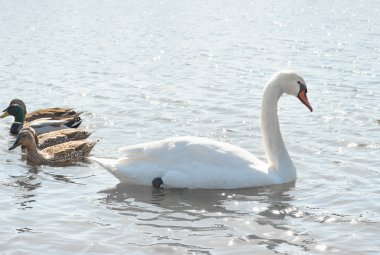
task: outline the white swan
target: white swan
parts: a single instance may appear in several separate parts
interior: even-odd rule
[[[195,137],[174,137],[163,140],[123,147],[119,151],[126,156],[118,159],[110,159],[91,157],[89,158],[104,167],[122,182],[159,187],[163,183],[166,187],[185,188],[218,189],[231,189],[287,183],[296,179],[296,169],[286,149],[281,135],[277,111],[277,103],[282,94],[286,93],[298,97],[312,112],[312,108],[306,96],[307,90],[304,79],[294,71],[286,70],[275,74],[268,82],[263,93],[261,116],[261,126],[268,163],[264,163],[245,149],[223,142],[215,141],[207,138]]]

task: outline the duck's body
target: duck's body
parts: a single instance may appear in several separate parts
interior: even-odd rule
[[[60,118],[75,117],[79,116],[80,113],[78,113],[74,110],[70,108],[43,108],[45,109],[40,109],[26,114],[25,119],[25,121],[30,122],[38,119],[47,118],[53,119]]]
[[[61,118],[76,117],[80,115],[81,114],[77,112],[71,108],[62,108],[58,107],[50,108],[45,108],[39,109],[29,113],[27,113],[26,106],[24,102],[22,100],[18,99],[13,99],[10,103],[9,105],[16,104],[21,105],[19,106],[23,107],[25,113],[26,113],[25,117],[25,121],[27,122],[31,122],[37,119],[48,118],[53,119],[57,118]]]
[[[23,129],[18,135],[14,144],[8,150],[12,150],[20,145],[24,145],[26,149],[26,159],[30,164],[39,165],[54,165],[66,163],[85,159],[97,142],[85,140],[77,141],[72,141],[48,147],[42,150],[38,149],[33,133],[27,129]]]
[[[86,158],[96,143],[95,141],[89,141],[84,140],[80,141],[72,141],[48,147],[42,150],[31,148],[26,147],[27,151],[27,155],[26,158],[29,163],[39,165],[52,165],[65,163],[82,160]]]
[[[67,129],[76,128],[81,124],[82,120],[80,117],[67,117],[69,118],[55,119],[38,119],[34,121],[25,123],[25,126],[30,127],[31,127],[36,131],[37,135],[39,135],[50,132]]]
[[[28,130],[33,134],[37,148],[41,150],[54,145],[60,144],[71,141],[75,141],[84,140],[88,138],[92,133],[92,132],[87,130],[81,129],[64,129],[50,132],[39,135],[38,136],[36,132],[33,128],[29,127],[24,127],[20,132],[23,130]]]
[[[15,119],[11,126],[10,131],[11,134],[18,134],[23,127],[32,127],[36,131],[37,135],[58,130],[69,128],[77,128],[81,124],[82,120],[80,117],[54,117],[54,119],[43,118],[34,120],[35,121],[28,122],[25,120],[26,114],[26,109],[24,105],[18,101],[12,100],[10,105],[5,109],[0,117],[1,119],[10,115],[15,117]]]
[[[86,139],[93,133],[89,131],[82,129],[78,129],[68,128],[70,129],[66,129],[54,131],[38,135],[37,145],[40,150],[55,145],[60,144],[71,141],[77,141]]]
[[[152,185],[158,188],[163,182],[164,186],[179,188],[228,189],[243,188],[286,183],[296,180],[296,169],[285,147],[280,130],[277,112],[277,103],[282,94],[285,93],[296,96],[312,111],[306,96],[307,89],[302,77],[291,71],[283,71],[273,76],[268,82],[263,95],[261,120],[265,149],[268,162],[263,162],[249,152],[242,148],[227,143],[215,141],[207,138],[191,137],[176,137],[159,141],[123,147],[119,151],[126,156],[116,160],[90,157],[103,166],[122,182],[132,183],[144,185]]]

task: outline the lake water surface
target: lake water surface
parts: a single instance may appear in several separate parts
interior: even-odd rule
[[[157,192],[150,187],[123,185],[99,165],[88,163],[81,163],[66,167],[33,167],[26,164],[19,150],[7,152],[14,139],[8,132],[12,118],[0,120],[0,254],[380,254],[380,212],[380,1],[227,1],[175,1],[73,0],[51,1],[1,0],[0,7],[0,107],[5,108],[13,97],[25,100],[29,110],[45,107],[68,106],[83,111],[83,127],[96,131],[91,138],[99,140],[92,155],[107,157],[118,157],[117,149],[122,146],[179,135],[204,136],[240,145],[263,159],[264,155],[259,122],[262,89],[266,81],[274,72],[290,67],[302,74],[308,85],[309,99],[314,109],[313,114],[296,99],[288,96],[281,99],[279,107],[281,127],[285,142],[298,171],[297,182],[277,186],[237,190],[188,190],[166,189]]]

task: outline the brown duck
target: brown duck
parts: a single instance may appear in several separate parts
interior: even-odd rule
[[[33,133],[37,147],[41,150],[51,146],[71,141],[75,141],[87,139],[92,133],[92,132],[87,130],[81,129],[64,129],[50,132],[38,135],[36,133],[34,129],[30,127],[24,127],[22,130],[26,129]]]
[[[86,158],[96,143],[95,141],[82,140],[78,141],[71,141],[60,144],[55,145],[46,148],[42,150],[38,149],[36,143],[35,139],[35,135],[31,131],[27,129],[23,129],[18,133],[16,140],[9,150],[13,150],[20,145],[24,145],[26,149],[26,159],[30,164],[39,165],[54,165],[76,161],[82,160]]]

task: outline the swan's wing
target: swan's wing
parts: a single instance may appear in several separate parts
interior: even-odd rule
[[[240,164],[250,164],[259,165],[264,163],[249,152],[242,148],[226,143],[213,140],[207,138],[195,137],[174,137],[163,140],[128,146],[120,148],[119,152],[129,159],[137,159],[153,161],[164,165],[168,165],[198,162],[211,165],[226,165],[237,166]]]
[[[124,176],[124,180],[145,185],[149,185],[152,180],[157,177],[162,177],[166,185],[174,187],[199,188],[227,188],[248,187],[253,186],[253,182],[262,180],[266,174],[266,165],[246,150],[233,145],[205,138],[191,137],[176,137],[159,141],[123,147],[119,150],[126,158],[119,159],[116,165],[117,169],[114,175],[121,179],[120,176]]]

